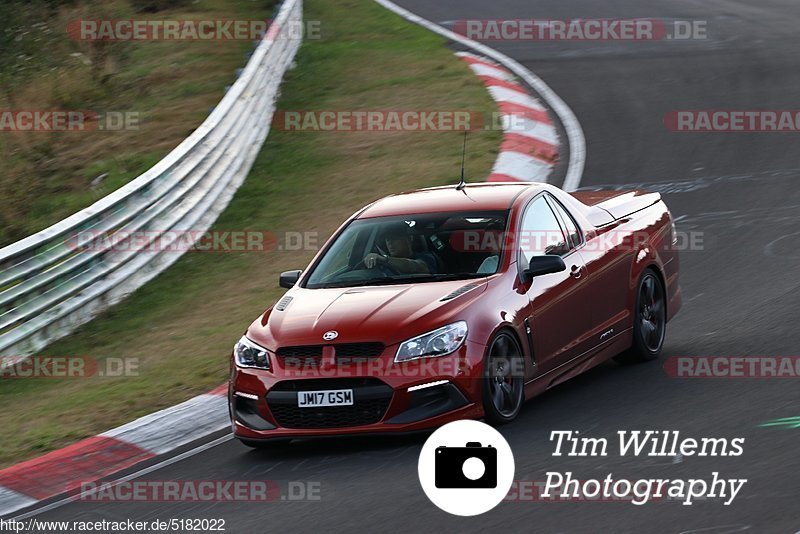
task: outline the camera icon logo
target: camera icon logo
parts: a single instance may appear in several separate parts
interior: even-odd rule
[[[421,451],[418,464],[418,472],[421,485],[428,498],[437,506],[448,513],[461,516],[475,516],[490,510],[499,504],[507,495],[514,479],[514,463],[513,454],[507,442],[496,429],[479,421],[462,420],[450,423],[438,429],[428,438]]]
[[[441,446],[436,448],[435,465],[435,487],[440,488],[495,488],[497,484],[497,450],[490,446],[483,447],[480,442],[468,442],[465,447],[451,447]]]

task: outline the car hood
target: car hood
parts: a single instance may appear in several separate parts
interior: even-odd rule
[[[289,291],[277,305],[267,311],[262,318],[254,322],[248,331],[248,337],[270,349],[287,346],[378,341],[390,345],[458,320],[460,311],[486,289],[487,279],[453,281],[366,287],[325,289],[307,289],[296,287]],[[323,340],[323,333],[335,330],[338,334],[334,342]],[[281,312],[279,308],[288,298],[292,298]]]

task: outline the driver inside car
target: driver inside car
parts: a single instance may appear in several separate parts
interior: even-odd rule
[[[429,252],[418,252],[414,251],[413,241],[414,235],[413,231],[406,223],[400,222],[390,225],[383,233],[383,238],[388,254],[368,253],[363,260],[366,267],[370,269],[376,268],[391,274],[433,274],[436,270],[437,263],[435,257]]]

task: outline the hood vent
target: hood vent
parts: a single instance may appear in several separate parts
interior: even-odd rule
[[[293,299],[293,297],[289,296],[285,296],[277,303],[276,308],[275,306],[276,311],[284,311]]]
[[[482,284],[479,282],[473,282],[457,289],[445,296],[440,299],[440,302],[451,300],[467,292],[480,286]]]

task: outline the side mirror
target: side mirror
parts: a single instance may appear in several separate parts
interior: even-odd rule
[[[565,271],[566,270],[566,266],[562,258],[556,255],[542,255],[532,257],[528,267],[524,272],[526,280],[530,279],[537,276]]]
[[[302,272],[301,270],[292,270],[290,271],[286,271],[281,273],[279,279],[279,285],[283,288],[290,289],[296,284],[299,279]]]

